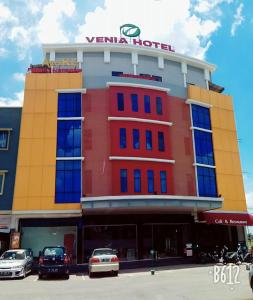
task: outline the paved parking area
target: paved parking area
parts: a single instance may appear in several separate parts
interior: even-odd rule
[[[53,278],[44,280],[38,280],[38,275],[31,275],[23,280],[0,280],[0,300],[23,299],[47,300],[50,299],[66,299],[111,300],[118,299],[122,300],[149,299],[155,300],[170,299],[190,299],[194,300],[203,299],[207,300],[211,299],[224,300],[246,300],[253,299],[253,294],[249,286],[248,277],[248,272],[243,264],[239,269],[231,267],[225,267],[222,274],[222,266],[218,267],[210,266],[182,266],[162,268],[156,271],[155,275],[151,275],[150,270],[136,270],[121,272],[118,277],[102,276],[97,276],[91,279],[85,274],[81,274],[71,275],[69,280]]]

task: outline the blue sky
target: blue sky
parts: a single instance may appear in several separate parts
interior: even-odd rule
[[[132,23],[138,25],[142,31],[142,38],[163,42],[173,45],[177,52],[204,59],[217,65],[217,69],[213,75],[214,82],[225,87],[225,93],[230,94],[234,97],[235,116],[236,120],[245,188],[249,203],[253,208],[253,141],[251,137],[253,106],[251,95],[251,81],[250,70],[253,66],[253,1],[229,0],[86,0],[0,0],[0,106],[13,105],[21,105],[23,97],[24,75],[30,63],[40,63],[42,59],[41,43],[84,42],[84,36],[117,36],[119,32],[119,26],[125,23]]]

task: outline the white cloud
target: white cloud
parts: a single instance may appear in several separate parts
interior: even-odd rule
[[[79,25],[78,30],[78,34],[75,39],[78,42],[85,42],[85,36],[119,36],[119,26],[125,23],[132,23],[137,25],[142,29],[141,39],[156,40],[171,44],[175,47],[176,51],[200,58],[203,58],[211,43],[209,40],[210,36],[219,28],[220,24],[219,20],[214,20],[200,17],[191,13],[191,4],[190,0],[169,1],[165,0],[158,1],[152,0],[131,0],[125,1],[105,0],[104,8],[98,7],[92,12],[87,13],[84,20],[84,23]]]
[[[242,11],[244,6],[242,2],[238,7],[236,11],[236,14],[234,16],[234,22],[232,23],[231,30],[231,36],[234,36],[237,29],[242,23],[244,20],[244,16],[242,15]]]
[[[66,33],[63,28],[63,17],[72,17],[75,11],[75,5],[74,1],[70,0],[53,0],[43,7],[43,13],[42,17],[39,21],[37,26],[35,29],[36,33],[38,36],[38,41],[41,43],[53,43],[68,42],[68,37]]]
[[[0,3],[0,24],[3,23],[8,22],[8,23],[12,22],[16,22],[17,20],[17,19],[12,13],[10,9],[2,3]]]
[[[0,48],[0,57],[6,57],[8,53],[8,51],[4,48]]]
[[[23,82],[25,81],[25,77],[24,73],[15,73],[14,72],[13,77],[16,81],[20,81]]]
[[[248,209],[249,209],[253,210],[253,191],[246,193],[246,197]]]
[[[195,11],[199,13],[206,13],[210,11],[219,5],[223,3],[227,3],[230,4],[235,0],[197,0],[196,6],[194,8]]]
[[[0,107],[8,107],[19,106],[19,107],[23,105],[24,93],[24,91],[20,91],[20,92],[15,93],[13,98],[4,97],[0,97]]]

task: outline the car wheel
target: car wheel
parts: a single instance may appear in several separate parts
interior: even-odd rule
[[[89,271],[89,277],[92,278],[93,278],[94,274],[93,273]]]
[[[113,271],[113,276],[117,277],[118,275],[118,271]]]
[[[43,275],[41,274],[38,275],[39,280],[42,280],[43,279]]]
[[[65,274],[64,277],[67,281],[69,278],[69,274]]]

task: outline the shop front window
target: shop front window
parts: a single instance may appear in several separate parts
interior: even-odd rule
[[[84,228],[84,257],[87,262],[94,249],[101,248],[111,248],[116,250],[118,258],[122,261],[129,261],[137,259],[137,233],[136,225],[128,225],[89,225]]]

